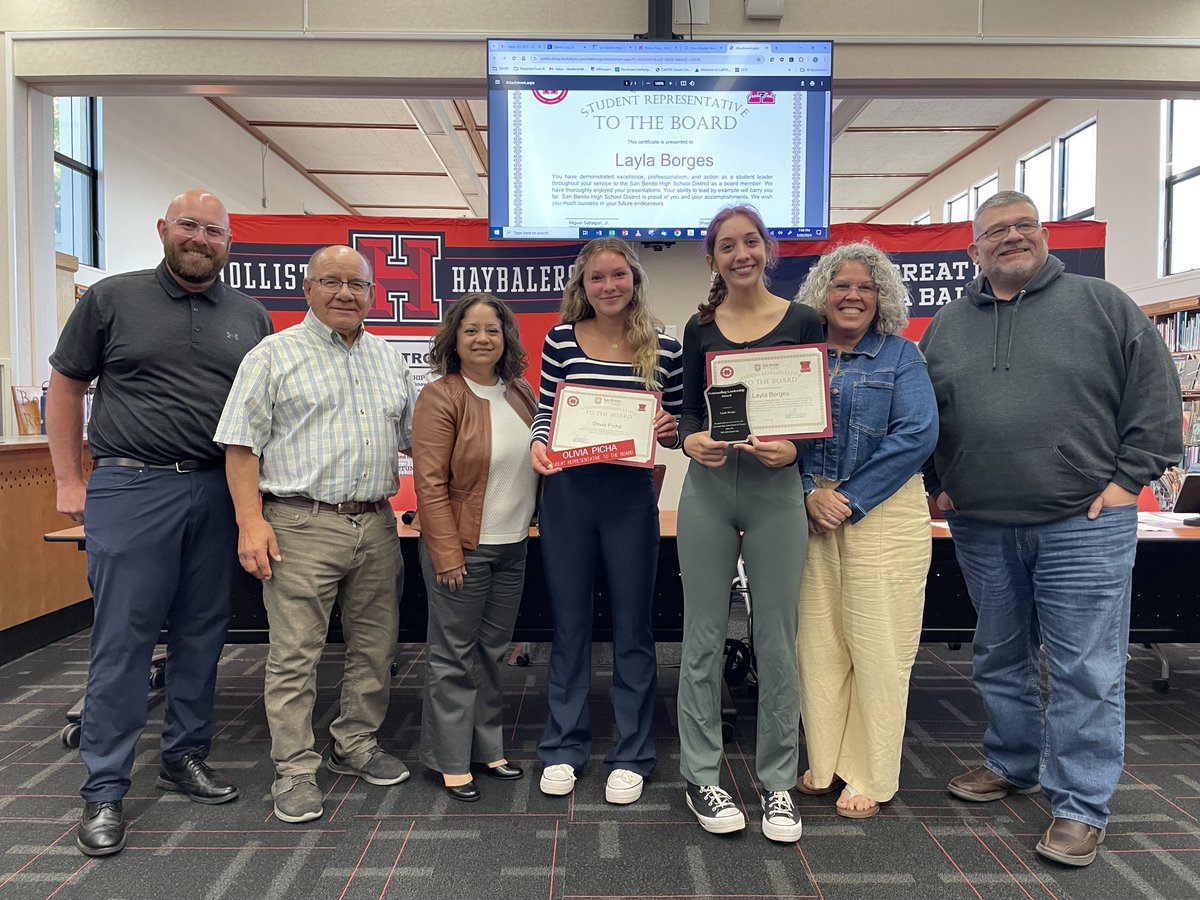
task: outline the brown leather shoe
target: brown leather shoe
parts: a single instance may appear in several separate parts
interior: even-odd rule
[[[1001,799],[1013,793],[1025,795],[1034,793],[1040,790],[1040,785],[1023,788],[1013,785],[986,767],[979,767],[953,778],[948,784],[948,792],[961,799],[974,802],[986,802]]]
[[[1044,857],[1063,864],[1078,867],[1089,865],[1096,858],[1098,846],[1104,842],[1106,830],[1072,819],[1055,817],[1034,849]]]

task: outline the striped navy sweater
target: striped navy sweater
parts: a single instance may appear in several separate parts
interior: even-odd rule
[[[561,383],[639,390],[646,390],[646,385],[635,373],[630,363],[600,360],[588,356],[577,343],[574,324],[555,325],[546,336],[543,348],[538,412],[533,423],[532,439],[548,444],[550,423],[557,386]],[[682,350],[680,342],[660,332],[658,336],[659,347],[656,373],[657,389],[662,391],[662,407],[676,417],[681,414],[683,401],[683,379]]]

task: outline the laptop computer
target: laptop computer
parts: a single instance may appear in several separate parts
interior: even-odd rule
[[[1186,474],[1174,504],[1173,513],[1192,514],[1200,513],[1200,473]]]

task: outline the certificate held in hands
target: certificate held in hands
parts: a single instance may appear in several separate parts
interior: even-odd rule
[[[546,454],[555,466],[564,467],[600,462],[611,462],[648,468],[653,466],[656,445],[654,426],[661,394],[653,392],[569,384],[559,383],[556,393]]]
[[[764,441],[827,437],[832,435],[828,393],[828,376],[825,364],[826,344],[815,344],[714,352],[706,356],[708,386],[705,392],[709,411],[710,436],[715,440],[745,442],[751,434]]]

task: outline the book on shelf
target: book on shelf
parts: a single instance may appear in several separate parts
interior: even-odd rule
[[[42,390],[38,387],[27,385],[13,385],[11,389],[15,410],[18,434],[24,436],[37,435],[43,433],[43,421],[41,407],[41,400]]]
[[[1200,445],[1200,399],[1186,399],[1183,404],[1183,442],[1186,447]]]
[[[1179,375],[1181,390],[1186,393],[1200,390],[1200,352],[1177,352],[1172,354]]]

